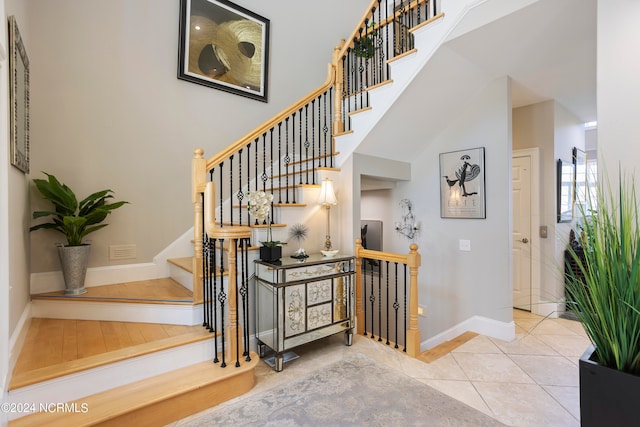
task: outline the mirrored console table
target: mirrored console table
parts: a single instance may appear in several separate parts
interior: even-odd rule
[[[284,352],[300,345],[341,332],[345,332],[346,345],[351,345],[354,323],[354,310],[355,262],[353,256],[338,255],[328,258],[320,254],[312,254],[304,260],[283,257],[279,264],[264,262],[259,260],[255,261],[256,273],[256,337],[258,341],[258,352],[262,358],[271,350],[275,353],[274,369],[278,372],[282,371],[284,362]]]

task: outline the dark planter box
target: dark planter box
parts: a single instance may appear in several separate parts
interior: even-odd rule
[[[594,346],[592,344],[582,356],[579,361],[581,427],[599,426],[614,426],[618,427],[631,426],[638,426],[640,422],[638,407],[640,396],[640,376],[634,375],[603,366],[597,363]]]
[[[269,247],[265,246],[260,246],[260,259],[265,262],[272,262],[279,261],[282,256],[282,247],[280,246]]]

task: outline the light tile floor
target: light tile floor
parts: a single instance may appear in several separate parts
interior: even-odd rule
[[[516,339],[511,343],[479,335],[443,357],[429,364],[410,357],[366,337],[354,336],[353,347],[344,347],[342,334],[299,347],[296,351],[301,357],[285,364],[283,372],[276,373],[263,362],[257,366],[257,385],[249,394],[258,393],[340,360],[352,352],[360,352],[479,410],[510,426],[563,426],[579,426],[579,398],[578,359],[590,343],[580,323],[571,320],[545,318],[515,309],[513,315],[516,326]],[[178,426],[198,415],[171,424]]]

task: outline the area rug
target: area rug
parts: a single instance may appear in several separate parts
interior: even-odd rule
[[[296,426],[447,426],[502,426],[504,425],[486,415],[418,381],[370,359],[359,353],[286,384],[282,384],[259,394],[221,404],[213,411],[178,425],[185,426],[275,426],[281,427]]]

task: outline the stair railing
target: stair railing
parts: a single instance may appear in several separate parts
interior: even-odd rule
[[[436,0],[373,0],[348,39],[334,49],[326,80],[323,84],[272,118],[207,160],[202,149],[195,149],[192,164],[192,202],[194,206],[194,303],[201,303],[209,297],[204,278],[232,275],[231,266],[225,268],[221,254],[225,238],[222,230],[205,232],[204,207],[204,192],[208,182],[213,183],[217,191],[213,202],[215,222],[211,226],[221,229],[229,227],[268,227],[266,223],[252,222],[244,199],[250,191],[265,191],[274,195],[270,218],[271,225],[278,222],[277,206],[297,204],[297,188],[317,184],[316,170],[334,167],[335,145],[334,137],[350,131],[350,116],[370,106],[368,90],[390,81],[388,63],[394,59],[412,52],[413,40],[410,30],[439,18]],[[214,251],[221,261],[213,267],[209,260]],[[233,251],[238,240],[228,246],[228,251]]]
[[[421,258],[416,244],[410,245],[408,254],[404,255],[364,249],[361,239],[357,239],[355,251],[356,263],[356,303],[357,333],[371,338],[405,352],[415,358],[420,352],[420,332],[418,326],[418,269],[421,263]]]

